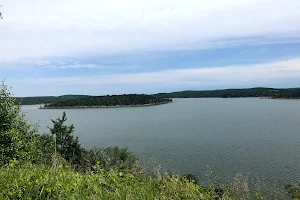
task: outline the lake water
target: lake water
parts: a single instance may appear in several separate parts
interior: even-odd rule
[[[140,157],[143,164],[150,168],[160,166],[164,169],[182,174],[191,173],[196,175],[203,181],[208,172],[212,171],[211,178],[217,181],[227,181],[232,179],[238,172],[254,178],[265,179],[283,184],[293,181],[300,181],[300,100],[274,100],[254,98],[244,98],[222,99],[214,99],[174,99],[173,103],[153,107],[88,109],[75,109],[65,110],[68,118],[68,124],[73,123],[75,127],[75,132],[84,147],[90,148],[95,147],[107,147],[113,145],[126,147]],[[61,117],[63,110],[39,110],[37,106],[22,106],[23,111],[27,113],[28,122],[39,122],[41,133],[48,131],[46,127],[51,125],[50,119]]]

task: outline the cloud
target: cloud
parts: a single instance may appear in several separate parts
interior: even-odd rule
[[[113,75],[68,77],[54,78],[32,79],[16,80],[16,83],[21,84],[36,84],[41,85],[46,84],[50,84],[54,86],[66,86],[79,85],[88,87],[89,85],[108,86],[106,85],[112,86],[117,85],[122,86],[131,85],[142,87],[151,85],[152,86],[160,86],[162,87],[177,84],[185,86],[196,85],[200,87],[203,86],[219,86],[234,85],[238,87],[247,83],[263,85],[269,83],[279,82],[289,80],[300,80],[300,58],[295,58],[293,59],[285,60],[269,63],[245,65],[236,65],[205,68],[175,69],[144,73],[116,74]]]
[[[10,0],[1,0],[4,19],[0,23],[0,61],[33,58],[80,55],[85,54],[110,54],[118,52],[139,51],[169,49],[214,48],[240,44],[253,44],[254,40],[244,40],[243,38],[262,36],[259,43],[274,43],[286,40],[290,42],[299,41],[300,23],[300,0],[283,1],[279,0],[228,0],[224,1],[216,0],[192,0],[188,1],[178,0],[129,0],[125,1],[115,0],[108,1],[100,0],[63,0],[39,1],[33,0],[19,1],[17,4]],[[286,39],[287,35],[293,39]],[[239,40],[227,40],[233,38]]]
[[[51,63],[50,62],[45,60],[40,60],[42,61],[38,61],[34,64],[41,66],[50,65]]]
[[[108,66],[100,66],[93,64],[76,64],[68,65],[64,65],[65,63],[62,65],[51,65],[45,66],[46,68],[57,69],[102,69],[110,67]]]
[[[81,64],[77,63],[71,64],[66,64],[65,62],[61,62],[60,60],[59,65],[50,65],[44,66],[44,67],[52,69],[133,69],[140,68],[137,66],[120,66],[110,65],[112,66],[106,65],[108,66],[104,65],[88,64]]]

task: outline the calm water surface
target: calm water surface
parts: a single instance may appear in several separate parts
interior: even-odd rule
[[[221,181],[228,181],[238,173],[247,174],[251,177],[270,180],[284,184],[294,181],[300,181],[300,100],[274,100],[251,98],[217,99],[174,99],[174,103],[150,107],[124,108],[52,110],[39,110],[37,106],[22,106],[23,111],[27,113],[28,122],[39,122],[41,133],[49,131],[45,127],[51,125],[50,119],[60,117],[63,111],[67,112],[68,123],[74,123],[76,133],[84,147],[90,148],[97,147],[119,146],[126,147],[140,157],[142,162],[149,168],[160,165],[164,169],[182,174],[191,173],[196,175],[203,180],[209,171],[213,172],[210,178]]]

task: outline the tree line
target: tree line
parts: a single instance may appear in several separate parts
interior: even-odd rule
[[[64,95],[62,96],[46,96],[28,97],[15,97],[16,104],[17,103],[23,105],[27,105],[44,104],[53,103],[64,100],[69,99],[78,98],[83,97],[88,95]]]
[[[94,96],[90,96],[78,98],[69,99],[60,101],[53,103],[47,104],[46,103],[45,108],[56,108],[73,107],[88,106],[86,107],[101,106],[127,106],[148,105],[166,103],[171,102],[172,100],[151,95],[139,94],[129,94],[127,95],[123,94],[125,95],[120,95]]]
[[[300,98],[300,88],[283,89],[269,88],[257,87],[259,88],[239,89],[234,89],[214,90],[192,91],[186,91],[167,93],[160,93],[155,95],[162,98],[227,98],[248,97],[257,97],[278,98],[292,98],[290,99]]]
[[[300,98],[300,88],[279,89],[273,88],[268,88],[258,87],[256,88],[235,89],[213,90],[191,91],[184,91],[168,93],[162,93],[154,94],[155,97],[164,98],[226,98],[247,97],[261,97],[276,98],[280,98],[295,99]],[[22,105],[47,104],[54,104],[66,100],[77,99],[75,98],[89,97],[86,95],[64,95],[62,96],[48,96],[26,97],[16,97],[16,102]],[[108,105],[118,105],[116,101],[115,104],[111,98],[111,100],[105,99],[108,103]],[[78,101],[69,101],[69,103],[74,104],[78,104]],[[118,94],[113,96],[119,96]],[[91,101],[89,104],[93,104]],[[84,101],[89,101],[85,99]]]

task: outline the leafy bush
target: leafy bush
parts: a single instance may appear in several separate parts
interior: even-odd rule
[[[127,150],[127,148],[120,148],[116,146],[117,147],[110,147],[105,149],[97,148],[85,152],[84,157],[85,162],[84,167],[90,169],[95,165],[98,163],[104,169],[112,169],[110,168],[116,169],[127,172],[132,171],[134,167],[139,164],[137,162],[138,160],[136,156]]]
[[[294,200],[300,200],[300,183],[296,184],[290,184],[285,186],[287,187],[285,187],[290,197]]]
[[[24,115],[21,113],[20,106],[15,104],[15,99],[11,98],[11,94],[9,90],[3,81],[0,87],[0,155],[0,163],[7,163],[13,160],[18,160],[20,161],[25,160],[29,160],[33,161],[37,159],[37,152],[36,145],[38,141],[36,139],[35,134],[37,130],[35,126],[28,125],[27,121],[24,119]]]
[[[199,180],[198,179],[195,175],[191,174],[185,174],[187,175],[183,175],[183,179],[184,178],[191,182],[195,184],[199,184]]]
[[[36,145],[37,145],[38,157],[39,163],[45,164],[48,165],[52,164],[52,159],[55,153],[55,140],[53,136],[49,134],[36,134],[36,137],[38,141]]]

